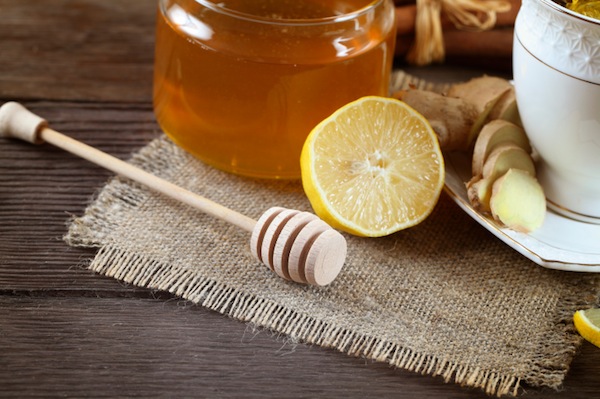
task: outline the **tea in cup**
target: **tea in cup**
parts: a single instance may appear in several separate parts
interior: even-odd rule
[[[600,224],[600,20],[582,15],[550,0],[523,0],[515,24],[513,60],[513,70],[517,102],[522,122],[533,147],[539,157],[538,168],[538,178],[544,189],[549,207],[559,213],[577,220]]]
[[[248,176],[272,178],[300,178],[300,152],[306,138],[314,126],[343,105],[366,95],[387,95],[394,53],[395,35],[395,16],[393,0],[229,0],[217,2],[206,0],[159,0],[156,34],[154,85],[154,108],[156,117],[163,130],[177,144],[208,164],[227,171]]]

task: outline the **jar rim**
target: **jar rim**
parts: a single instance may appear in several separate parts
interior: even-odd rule
[[[260,16],[227,8],[222,5],[211,0],[194,0],[199,4],[224,15],[242,20],[253,22],[273,25],[290,26],[303,26],[324,25],[349,21],[368,13],[379,6],[387,0],[373,0],[364,6],[354,11],[344,14],[315,18],[290,18],[280,19]]]

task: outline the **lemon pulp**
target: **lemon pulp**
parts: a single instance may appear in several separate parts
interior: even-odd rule
[[[444,164],[437,137],[424,117],[405,103],[391,98],[371,96],[361,98],[342,107],[314,128],[305,142],[301,156],[301,167],[304,190],[315,212],[324,220],[334,227],[356,235],[373,237],[387,235],[419,223],[429,215],[437,203],[444,181]]]

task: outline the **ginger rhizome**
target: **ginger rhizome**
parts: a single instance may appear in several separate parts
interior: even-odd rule
[[[468,142],[472,143],[478,135],[482,127],[489,119],[491,113],[503,113],[500,109],[495,108],[503,96],[507,93],[514,90],[513,86],[507,80],[495,77],[483,76],[462,83],[451,86],[447,93],[448,97],[460,98],[476,107],[478,115],[476,119],[471,127]]]
[[[494,149],[501,145],[509,143],[517,146],[521,148],[529,154],[531,153],[531,147],[529,141],[523,128],[505,120],[497,119],[499,120],[493,120],[485,125],[477,138],[473,152],[472,165],[472,174],[475,176],[482,174],[484,163]]]
[[[490,212],[490,202],[492,194],[492,187],[496,180],[502,176],[510,169],[518,169],[523,170],[535,177],[535,167],[532,159],[528,153],[520,147],[508,143],[504,143],[492,151],[485,161],[481,173],[476,175],[466,184],[468,197],[471,203],[478,211]]]
[[[468,197],[473,207],[480,212],[491,213],[493,218],[507,227],[517,231],[527,233],[535,230],[542,226],[546,211],[546,202],[542,187],[535,177],[536,173],[535,166],[531,153],[532,149],[525,133],[522,128],[507,121],[493,120],[483,127],[474,145],[472,164],[472,179],[466,184]]]
[[[493,186],[493,192],[490,201],[490,208],[494,218],[508,227],[519,232],[528,233],[542,226],[545,217],[546,207],[546,201],[542,187],[534,177],[525,171],[517,169],[509,169],[503,176],[496,180]]]
[[[489,214],[496,220],[508,228],[527,233],[540,227],[543,222],[546,210],[546,203],[542,188],[535,177],[535,165],[531,155],[532,148],[520,121],[514,88],[507,80],[495,77],[484,76],[450,86],[447,93],[439,93],[425,90],[413,89],[399,91],[393,95],[408,104],[427,118],[438,137],[443,152],[458,151],[472,151],[472,178],[466,183],[468,199],[475,210]]]
[[[423,115],[429,122],[432,128],[438,137],[440,146],[444,151],[465,150],[469,147],[469,143],[472,127],[478,117],[478,113],[476,107],[460,98],[453,98],[437,93],[429,91],[408,89],[395,93],[395,97],[403,101]]]

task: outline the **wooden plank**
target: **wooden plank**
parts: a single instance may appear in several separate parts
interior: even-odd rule
[[[50,146],[41,147],[0,139],[0,365],[0,397],[107,396],[180,397],[341,397],[486,398],[480,390],[467,390],[433,377],[418,375],[325,349],[295,343],[182,301],[169,295],[131,287],[113,279],[93,274],[83,268],[95,251],[69,248],[62,240],[70,216],[79,214],[112,174]],[[2,15],[0,37],[0,102],[12,99],[27,100],[27,105],[51,121],[54,128],[123,159],[160,133],[151,111],[153,42],[156,0],[48,0],[40,1],[0,0]],[[600,350],[585,342],[574,361],[562,391],[527,389],[527,398],[597,398],[600,372]],[[450,70],[443,65],[425,69],[413,68],[408,71],[436,81],[463,80],[483,72],[473,69]]]
[[[83,0],[74,1],[56,0],[32,1],[0,0],[2,15],[0,32],[0,98],[13,99],[97,100],[108,101],[151,101],[152,72],[154,40],[154,25],[157,0],[115,0],[105,1]]]
[[[36,146],[13,140],[0,139],[0,287],[5,290],[116,290],[121,291],[130,289],[111,279],[99,277],[85,268],[95,251],[70,248],[62,240],[71,217],[81,215],[88,204],[112,174],[88,162],[49,145]],[[160,131],[153,118],[151,107],[147,104],[132,104],[60,103],[35,102],[26,104],[30,109],[49,120],[53,128],[122,159],[128,159],[131,153],[158,135]]]
[[[169,300],[124,298],[33,297],[0,296],[0,361],[3,366],[0,376],[0,397],[55,396],[81,397],[98,395],[108,397],[238,397],[253,398],[276,397],[295,398],[318,397],[338,398],[357,397],[406,397],[483,398],[481,391],[463,389],[454,384],[445,384],[441,378],[433,378],[390,368],[386,365],[347,356],[334,351],[295,343],[190,304],[173,298]],[[599,365],[583,352],[574,365],[575,370],[587,368],[588,373],[583,373],[560,393],[547,390],[528,390],[527,398],[563,398],[576,388],[577,397],[594,397]]]
[[[2,19],[0,26],[0,98],[25,100],[32,99],[130,102],[152,102],[152,74],[154,54],[154,32],[157,0],[112,0],[108,2],[93,0],[44,0],[43,7],[41,3],[15,0],[0,0]],[[437,79],[427,69],[410,67],[402,62],[401,66],[410,72],[424,73],[425,78]],[[465,79],[483,73],[480,62],[478,68],[467,69],[459,77]],[[493,60],[489,63],[495,66],[495,74],[510,75],[510,65],[497,66],[497,62]],[[435,71],[437,66],[431,66],[431,70]]]

